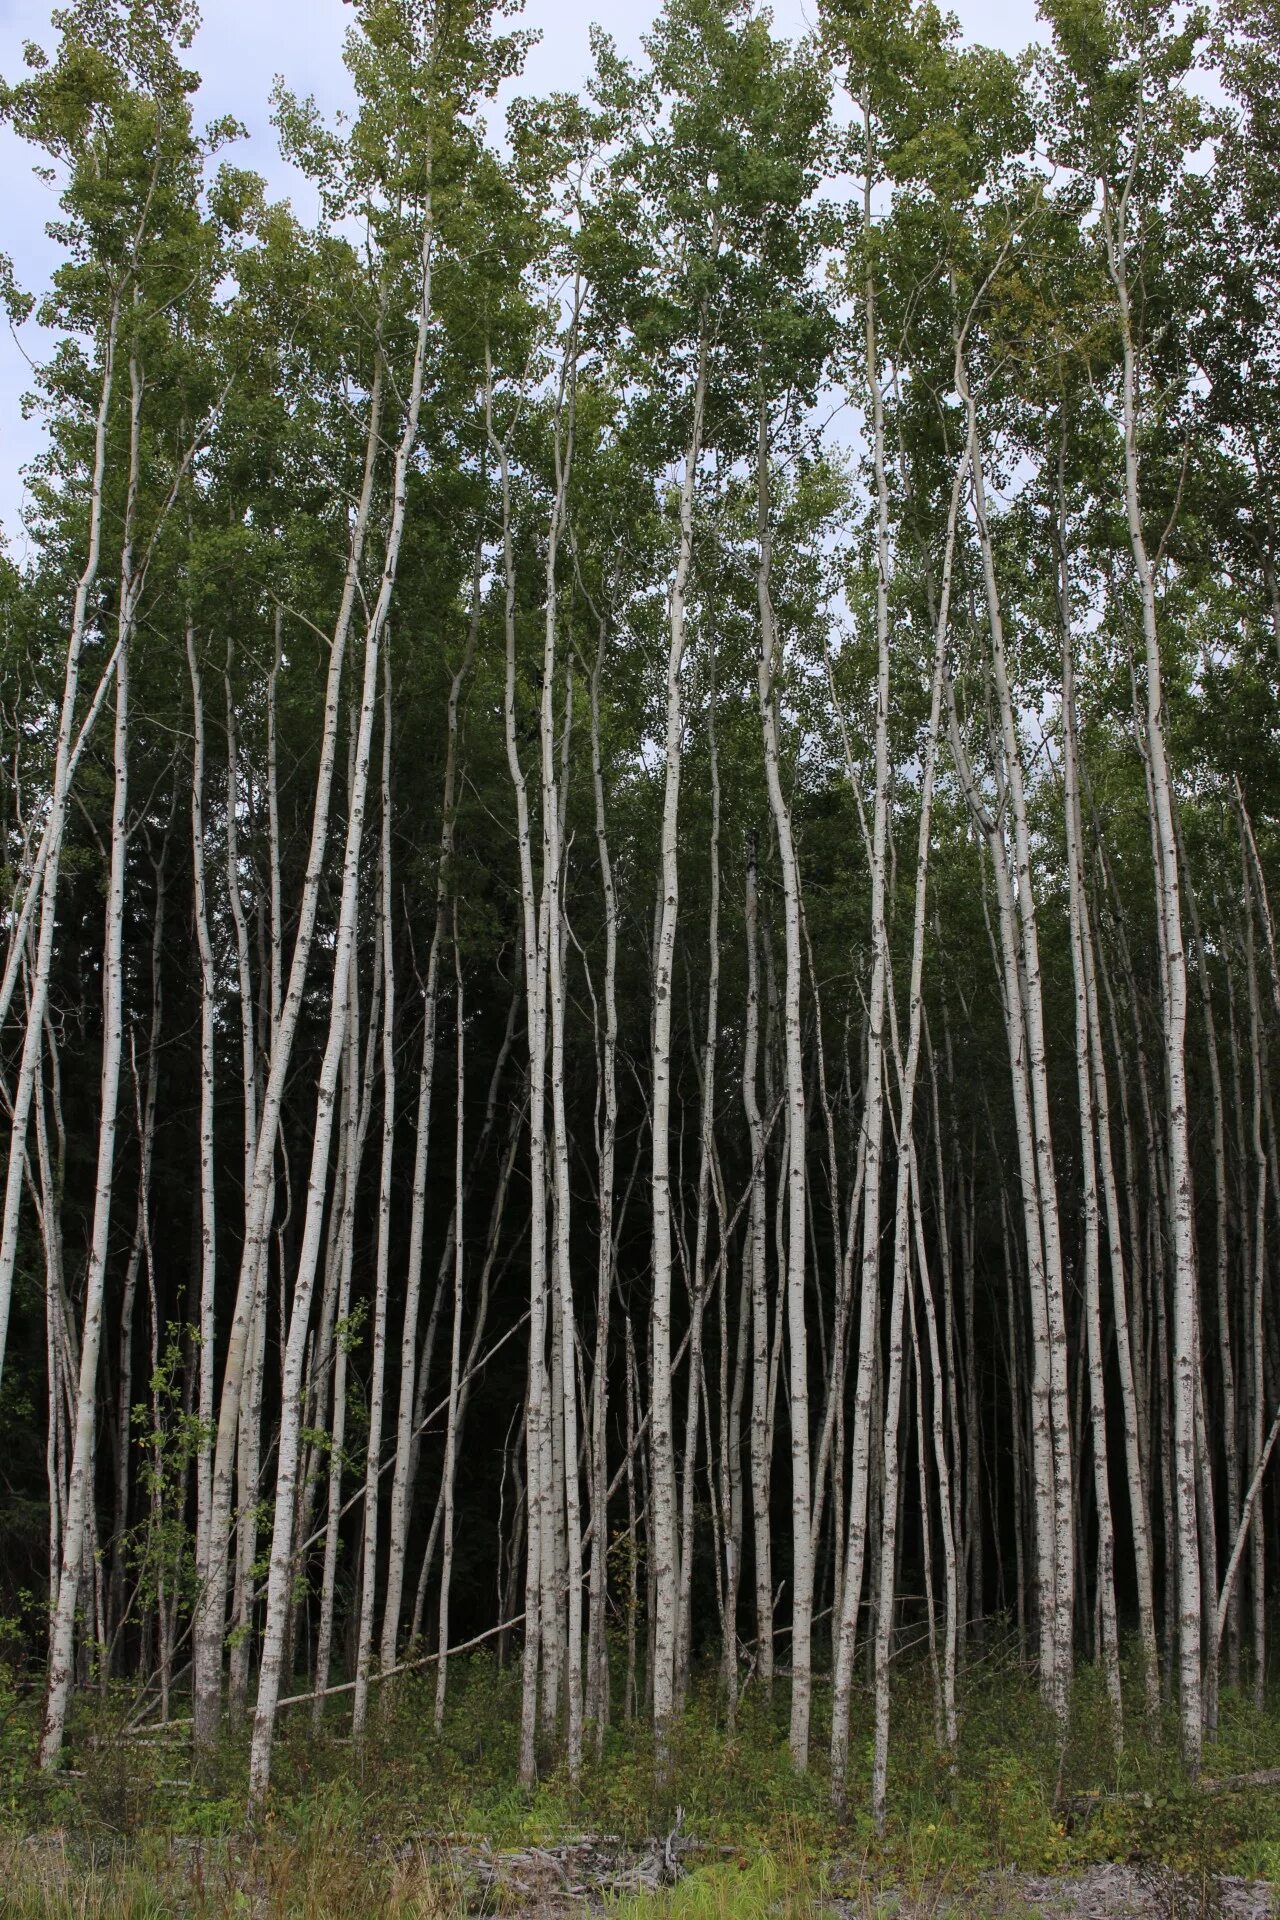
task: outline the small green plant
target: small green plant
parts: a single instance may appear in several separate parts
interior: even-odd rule
[[[763,1853],[697,1868],[671,1888],[625,1896],[610,1904],[614,1920],[810,1920],[833,1911],[830,1901],[824,1898],[821,1875],[800,1848],[790,1847],[779,1853]]]

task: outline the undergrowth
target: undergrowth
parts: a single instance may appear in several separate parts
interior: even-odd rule
[[[420,1920],[502,1909],[501,1895],[468,1879],[468,1849],[525,1850],[591,1833],[638,1845],[675,1828],[703,1845],[686,1878],[664,1893],[614,1901],[615,1920],[811,1920],[840,1896],[844,1912],[873,1911],[877,1889],[964,1890],[997,1871],[1070,1872],[1104,1860],[1144,1864],[1207,1884],[1222,1872],[1280,1879],[1280,1794],[1273,1789],[1200,1793],[1179,1766],[1174,1721],[1150,1727],[1135,1712],[1119,1740],[1100,1675],[1086,1667],[1078,1677],[1064,1750],[1029,1678],[1006,1648],[974,1657],[962,1683],[959,1748],[953,1757],[936,1745],[928,1670],[904,1662],[894,1693],[888,1822],[878,1837],[867,1814],[872,1728],[869,1696],[855,1693],[847,1816],[833,1818],[826,1774],[826,1697],[816,1693],[812,1773],[798,1777],[788,1759],[785,1684],[770,1702],[749,1686],[730,1728],[712,1674],[697,1683],[676,1738],[670,1786],[655,1788],[652,1747],[641,1726],[611,1726],[598,1754],[592,1736],[577,1789],[549,1748],[535,1791],[522,1793],[515,1772],[520,1674],[479,1656],[450,1668],[450,1708],[442,1735],[432,1732],[431,1680],[402,1678],[356,1750],[340,1699],[315,1731],[307,1708],[283,1713],[267,1817],[246,1832],[248,1728],[229,1730],[210,1764],[195,1771],[186,1732],[136,1728],[137,1699],[121,1689],[78,1703],[66,1769],[48,1778],[34,1770],[35,1698],[0,1690],[0,1913],[13,1920],[345,1920],[366,1914]],[[1206,1752],[1206,1772],[1216,1778],[1280,1766],[1280,1701],[1263,1713],[1227,1694],[1218,1739]],[[1142,1700],[1141,1676],[1133,1673],[1125,1697]]]

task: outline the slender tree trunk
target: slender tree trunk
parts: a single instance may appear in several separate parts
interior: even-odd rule
[[[692,1637],[692,1579],[695,1485],[700,1393],[703,1385],[702,1332],[709,1285],[706,1270],[714,1142],[715,1060],[718,1036],[720,908],[720,786],[715,730],[715,667],[712,659],[707,725],[711,800],[709,879],[707,1015],[700,1074],[700,1130],[698,1191],[694,1257],[690,1285],[690,1351],[681,1500],[679,1604],[675,1661],[675,1708],[683,1713],[688,1684]]]
[[[545,1130],[546,1034],[546,955],[544,921],[535,892],[530,815],[526,777],[518,755],[516,709],[516,585],[511,506],[509,439],[499,441],[494,430],[492,372],[486,363],[486,420],[489,445],[499,460],[503,539],[505,663],[504,718],[507,756],[516,802],[529,1057],[530,1293],[528,1379],[525,1410],[526,1506],[526,1566],[520,1762],[521,1785],[530,1788],[536,1777],[539,1675],[543,1644],[543,1564],[546,1538],[551,1527],[553,1490],[549,1471],[550,1417],[547,1360],[547,1242]]]
[[[560,1387],[558,1410],[563,1433],[564,1607],[567,1630],[568,1771],[574,1782],[581,1770],[583,1707],[582,1656],[582,1531],[580,1509],[576,1318],[571,1274],[569,1147],[565,1099],[566,986],[563,962],[567,941],[562,895],[565,877],[564,808],[567,802],[567,776],[557,784],[554,699],[557,670],[558,620],[558,554],[565,521],[573,452],[573,383],[577,336],[577,297],[564,356],[555,430],[555,494],[548,534],[545,579],[545,618],[540,735],[544,892],[547,896],[546,923],[547,990],[550,1016],[550,1063],[554,1189],[554,1247]],[[567,760],[571,716],[572,654],[566,665],[566,696],[562,752]]]
[[[926,739],[916,854],[914,918],[908,997],[908,1036],[905,1063],[900,1059],[895,1011],[890,997],[889,1012],[892,1041],[900,1078],[891,1311],[883,1434],[884,1489],[875,1657],[875,1729],[872,1786],[872,1816],[878,1831],[883,1831],[886,1805],[890,1710],[889,1671],[893,1636],[896,1535],[900,1468],[899,1429],[903,1350],[903,1310],[911,1284],[912,1185],[915,1180],[914,1111],[923,1025],[923,973],[933,789],[937,757],[955,539],[963,466],[953,485],[947,542],[936,622],[930,710]],[[954,1659],[954,1566],[950,1567],[949,1650]],[[924,1456],[922,1443],[920,1466],[924,1526],[928,1524],[924,1495]],[[930,1301],[927,1264],[921,1261],[920,1283]],[[939,1448],[940,1486],[946,1483],[945,1448]],[[954,1704],[946,1720],[954,1739]],[[941,1421],[940,1401],[934,1415]]]
[[[432,223],[428,204],[421,250],[420,301],[416,342],[403,428],[394,463],[391,513],[378,592],[368,619],[354,780],[349,809],[329,1032],[319,1078],[315,1128],[303,1240],[286,1345],[280,1429],[277,1452],[277,1493],[264,1635],[250,1769],[250,1802],[260,1806],[268,1784],[292,1557],[292,1523],[297,1465],[299,1394],[311,1294],[318,1259],[328,1150],[345,1012],[345,983],[355,938],[357,889],[378,678],[379,646],[390,608],[405,520],[409,463],[416,444],[431,310]],[[271,1079],[275,1081],[277,1061],[273,1058]]]
[[[592,1452],[592,1536],[589,1594],[587,1715],[595,1721],[598,1758],[602,1750],[608,1715],[609,1673],[605,1615],[609,1542],[607,1450],[608,1364],[610,1311],[615,1263],[613,1190],[618,1111],[616,1060],[618,1039],[617,974],[617,903],[606,826],[604,775],[601,739],[600,690],[606,655],[607,629],[601,619],[597,651],[590,683],[591,747],[596,839],[605,917],[604,1016],[597,1146],[599,1210],[598,1214],[597,1287],[591,1410]]]
[[[392,712],[390,657],[384,659],[380,875],[381,940],[383,967],[382,1037],[383,1118],[379,1183],[372,1349],[365,1478],[364,1539],[357,1630],[356,1665],[352,1732],[357,1743],[363,1738],[366,1720],[374,1625],[378,1557],[379,1503],[386,1364],[392,1182],[396,1104],[395,1008],[395,962],[393,932],[391,776]]]
[[[328,1036],[320,1072],[303,1238],[287,1333],[277,1454],[276,1499],[250,1771],[250,1804],[260,1806],[269,1782],[276,1707],[283,1678],[283,1658],[287,1619],[291,1608],[295,1503],[297,1497],[304,1366],[310,1310],[322,1238],[329,1153],[341,1059],[346,1037],[351,970],[355,943],[358,872],[363,831],[378,664],[378,633],[367,636],[364,680],[348,823]],[[347,1176],[354,1184],[355,1168],[349,1167]]]
[[[987,607],[1003,769],[1013,833],[1012,873],[1004,832],[988,833],[999,898],[1014,1076],[1033,1295],[1042,1291],[1044,1306],[1043,1354],[1039,1363],[1047,1379],[1050,1481],[1037,1489],[1037,1533],[1050,1535],[1041,1546],[1040,1667],[1046,1698],[1065,1727],[1072,1662],[1074,1579],[1074,1532],[1064,1282],[1050,1112],[1036,908],[1031,882],[1032,862],[1020,743],[1006,660],[1003,617],[987,511],[984,470],[976,407],[968,378],[963,335],[956,336],[956,386],[965,407],[973,503]],[[1033,1340],[1038,1350],[1042,1336],[1036,1324],[1033,1314]]]
[[[1125,465],[1125,509],[1141,601],[1145,655],[1147,753],[1149,761],[1157,858],[1156,887],[1165,987],[1162,1004],[1168,1108],[1168,1171],[1173,1263],[1173,1472],[1178,1588],[1179,1719],[1183,1757],[1192,1772],[1198,1770],[1202,1748],[1201,1585],[1198,1547],[1195,1467],[1195,1401],[1199,1348],[1193,1208],[1185,1054],[1187,984],[1172,784],[1166,748],[1162,666],[1157,617],[1155,575],[1143,528],[1138,455],[1138,381],[1128,281],[1128,185],[1116,200],[1108,190],[1104,193],[1103,232],[1119,318],[1123,359],[1122,400]]]
[[[1114,1532],[1111,1506],[1100,1286],[1100,1218],[1095,1141],[1095,1104],[1090,1042],[1089,985],[1084,951],[1087,904],[1085,897],[1078,777],[1073,645],[1070,616],[1070,588],[1060,456],[1058,541],[1059,595],[1062,655],[1064,790],[1069,901],[1069,930],[1075,998],[1076,1067],[1080,1122],[1084,1302],[1097,1534],[1096,1582],[1102,1625],[1102,1662],[1118,1738],[1122,1734],[1123,1721],[1114,1566]]]
[[[785,950],[784,1021],[787,1118],[787,1241],[784,1267],[790,1359],[789,1387],[792,1469],[792,1674],[790,1748],[792,1764],[802,1771],[808,1766],[812,1679],[811,1643],[815,1554],[810,1529],[811,1504],[808,1351],[805,1297],[806,1267],[806,1176],[807,1129],[800,1008],[802,977],[799,873],[789,810],[781,785],[777,682],[781,661],[771,590],[772,541],[769,474],[770,446],[767,402],[760,402],[757,462],[757,591],[760,631],[757,671],[767,787],[783,877]]]
[[[465,1032],[463,980],[457,930],[456,902],[453,913],[453,936],[455,971],[456,1075],[454,1280],[449,1394],[443,1474],[443,1537],[438,1626],[438,1653],[434,1715],[436,1733],[442,1731],[446,1703],[450,1596],[454,1539],[454,1500],[458,1435],[462,1316],[465,1262],[464,1177]]]
[[[676,564],[668,599],[669,641],[666,677],[665,772],[660,847],[660,909],[653,978],[652,1086],[652,1160],[653,1276],[651,1306],[651,1413],[652,1501],[650,1531],[655,1598],[652,1682],[656,1776],[661,1784],[669,1778],[679,1585],[671,1363],[672,1199],[670,1156],[672,977],[678,906],[678,817],[684,717],[682,670],[686,641],[686,596],[693,557],[693,521],[706,392],[708,348],[705,317],[699,341],[691,433],[685,451]]]
[[[885,900],[889,769],[888,757],[890,536],[884,417],[874,271],[869,265],[864,294],[864,371],[871,399],[871,434],[876,496],[876,628],[877,655],[873,823],[870,854],[872,967],[868,1005],[866,1085],[862,1130],[865,1147],[857,1374],[855,1386],[845,1572],[837,1619],[832,1708],[831,1755],[832,1793],[837,1807],[843,1808],[848,1757],[850,1700],[870,1503],[869,1494],[874,1381],[879,1350],[883,1103],[888,940]],[[869,157],[863,200],[863,231],[871,233],[871,174]],[[846,770],[852,787],[857,788],[851,750],[842,725]],[[870,155],[870,114],[864,104],[863,121]]]
[[[338,1220],[336,1239],[336,1320],[329,1342],[332,1357],[321,1363],[332,1367],[332,1387],[328,1445],[327,1491],[319,1622],[317,1630],[312,1725],[318,1733],[323,1725],[324,1701],[330,1678],[337,1561],[339,1551],[343,1457],[345,1444],[348,1341],[347,1324],[350,1313],[357,1191],[362,1158],[361,1111],[370,1075],[361,1083],[359,1062],[361,1025],[358,954],[353,950],[346,991],[346,1032],[342,1072],[344,1152],[340,1203],[336,1193],[332,1204]],[[305,1514],[299,1531],[306,1531]]]
[[[51,1640],[47,1695],[38,1759],[43,1770],[55,1765],[61,1753],[72,1680],[75,1626],[86,1540],[92,1528],[97,1387],[112,1206],[124,1016],[123,932],[128,831],[129,643],[136,607],[132,559],[132,530],[138,483],[138,439],[142,384],[136,365],[131,361],[130,497],[121,572],[120,651],[117,667],[111,848],[104,926],[103,1029],[97,1158],[93,1215],[85,1288],[72,1452],[67,1484],[62,1563]],[[28,1020],[38,1027],[39,953],[29,992]],[[15,1135],[12,1154],[22,1156],[22,1144]]]
[[[753,833],[747,849],[745,912],[747,952],[747,997],[743,1065],[743,1093],[751,1151],[750,1206],[744,1264],[744,1290],[750,1305],[752,1352],[752,1391],[750,1425],[750,1462],[756,1602],[757,1663],[762,1691],[769,1697],[773,1679],[773,1607],[770,1508],[771,1455],[768,1440],[768,1314],[766,1247],[765,1131],[758,1100],[759,999],[757,845]]]
[[[198,1755],[207,1754],[216,1740],[219,1725],[233,1477],[244,1373],[269,1240],[275,1195],[274,1173],[281,1114],[293,1044],[303,1006],[327,848],[343,666],[370,516],[381,431],[383,368],[379,352],[371,391],[362,490],[353,522],[341,602],[331,639],[311,836],[289,976],[273,1038],[270,1068],[263,1094],[252,1182],[245,1199],[245,1226],[237,1291],[229,1331],[216,1433],[208,1556],[193,1628],[193,1690],[194,1744]],[[424,315],[429,309],[429,243],[424,249]]]
[[[118,289],[112,300],[104,333],[102,366],[89,493],[89,520],[86,559],[74,593],[52,776],[49,810],[42,840],[43,869],[39,879],[39,918],[34,957],[27,980],[27,1014],[21,1059],[11,1101],[10,1143],[0,1236],[0,1375],[2,1379],[18,1246],[19,1218],[25,1165],[27,1128],[43,1037],[52,968],[61,853],[70,799],[71,756],[81,660],[92,592],[100,565],[108,432],[121,313],[121,298]],[[7,1011],[19,962],[26,949],[24,928],[15,928],[0,1015],[1,1023]],[[37,881],[34,872],[23,907],[29,916],[34,910]],[[131,476],[130,493],[136,498],[136,477]],[[136,460],[136,416],[132,430]]]

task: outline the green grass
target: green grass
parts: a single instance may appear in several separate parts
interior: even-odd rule
[[[675,1889],[612,1902],[615,1920],[805,1920],[830,1911],[834,1894],[871,1913],[877,1889],[961,1893],[992,1871],[1069,1872],[1106,1860],[1152,1863],[1203,1881],[1225,1871],[1280,1879],[1280,1794],[1266,1789],[1209,1796],[1194,1791],[1181,1772],[1172,1723],[1147,1728],[1135,1717],[1119,1744],[1099,1675],[1081,1671],[1063,1754],[1029,1679],[1005,1651],[972,1662],[962,1689],[960,1747],[953,1760],[934,1745],[927,1670],[905,1662],[896,1682],[887,1830],[877,1837],[867,1811],[872,1726],[869,1698],[856,1696],[847,1818],[835,1821],[827,1795],[825,1697],[816,1698],[812,1773],[800,1778],[789,1765],[785,1687],[768,1703],[749,1689],[731,1732],[711,1675],[700,1680],[675,1741],[671,1786],[655,1789],[651,1746],[642,1728],[614,1726],[575,1790],[549,1750],[535,1791],[522,1794],[514,1773],[520,1676],[483,1658],[456,1663],[444,1733],[433,1734],[429,1682],[401,1682],[389,1716],[375,1714],[363,1752],[353,1748],[340,1701],[318,1735],[303,1714],[283,1716],[267,1818],[246,1834],[247,1730],[228,1735],[211,1765],[197,1776],[184,1733],[144,1742],[123,1735],[130,1705],[125,1693],[81,1702],[71,1732],[68,1769],[49,1779],[33,1769],[35,1698],[0,1698],[0,1910],[7,1920],[154,1920],[346,1920],[366,1914],[420,1920],[502,1909],[503,1895],[468,1882],[466,1865],[440,1863],[446,1840],[515,1851],[594,1831],[638,1844],[676,1824],[708,1847]],[[1261,1715],[1230,1696],[1205,1770],[1217,1777],[1280,1764],[1280,1702]]]

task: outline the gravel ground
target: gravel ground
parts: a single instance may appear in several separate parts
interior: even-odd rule
[[[957,1894],[942,1887],[912,1899],[889,1891],[872,1900],[841,1901],[843,1920],[1265,1920],[1280,1913],[1275,1889],[1265,1883],[1224,1877],[1202,1884],[1156,1869],[1105,1863],[1071,1876],[1038,1876],[1014,1873],[985,1877],[979,1885]]]

